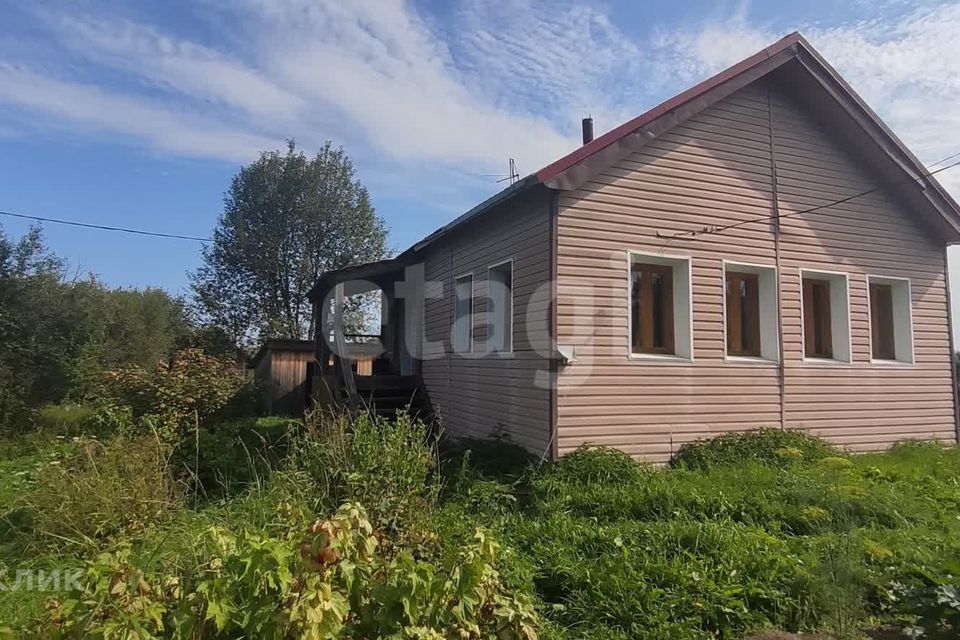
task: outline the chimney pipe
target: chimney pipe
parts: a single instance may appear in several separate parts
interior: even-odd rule
[[[582,118],[582,136],[583,144],[585,145],[589,143],[594,139],[593,126],[593,120],[591,115],[591,117]]]

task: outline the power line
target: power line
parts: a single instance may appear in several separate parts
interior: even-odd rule
[[[51,218],[22,214],[0,210],[0,215],[30,220],[102,230],[121,232],[139,235],[204,242],[212,242],[212,239],[199,237],[142,230],[128,228],[94,224],[75,221]]]
[[[678,238],[720,233],[729,230],[757,222],[782,219],[810,213],[850,201],[879,191],[889,184],[871,189],[831,202],[802,210],[779,215],[766,216],[744,220],[721,226],[706,226],[697,230],[668,234],[656,233],[657,237],[672,240]],[[921,178],[933,176],[939,173],[960,165],[960,160],[953,163],[922,175]],[[959,152],[953,156],[960,155]]]
[[[930,167],[932,167],[947,161],[956,157],[960,156],[960,152],[956,152],[928,165]]]

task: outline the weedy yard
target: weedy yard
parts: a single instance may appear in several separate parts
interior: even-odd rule
[[[587,449],[543,466],[506,442],[445,443],[422,424],[403,416],[389,422],[361,414],[294,421],[249,418],[209,422],[171,444],[156,431],[128,428],[94,438],[34,435],[3,444],[0,468],[4,587],[0,594],[0,626],[9,637],[92,638],[501,638],[686,639],[766,637],[865,638],[957,638],[960,623],[960,450],[932,444],[904,443],[888,453],[849,456],[801,433],[765,430],[686,447],[668,468],[649,468],[611,450]],[[67,591],[14,588],[14,575],[79,568],[77,584]]]

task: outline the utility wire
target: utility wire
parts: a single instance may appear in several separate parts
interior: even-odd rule
[[[960,155],[960,151],[956,152],[943,158],[935,162],[927,166],[932,167],[947,161],[956,157]]]
[[[102,225],[59,219],[50,218],[23,214],[0,210],[0,215],[31,220],[95,229],[128,233],[132,234],[173,239],[188,240],[209,243],[213,239],[199,237],[150,231],[135,229]]]
[[[889,185],[883,185],[834,201],[806,209],[779,215],[766,216],[739,221],[731,224],[720,226],[710,225],[694,231],[679,232],[671,234],[663,234],[657,230],[657,237],[671,240],[676,238],[693,237],[709,234],[714,234],[758,222],[788,218],[817,211],[850,201],[879,191]],[[960,160],[953,163],[921,175],[921,178],[933,176],[939,173],[960,165]],[[939,162],[960,154],[959,152]],[[909,179],[900,182],[909,182]]]
[[[671,234],[663,234],[658,231],[656,235],[661,238],[666,238],[670,240],[683,237],[695,237],[701,235],[718,233],[748,224],[775,219],[781,219],[813,212],[850,201],[879,191],[884,187],[876,187],[842,199],[807,209],[776,216],[767,216],[745,220],[722,226],[708,226],[698,230]],[[43,222],[94,229],[128,233],[137,235],[194,241],[208,243],[214,241],[209,238],[148,231],[144,230],[88,223],[23,214],[0,210],[0,215]],[[922,175],[920,177],[929,177],[959,165],[960,161],[953,163]],[[959,151],[929,165],[934,166],[959,156]],[[501,176],[505,174],[473,174],[492,177]]]

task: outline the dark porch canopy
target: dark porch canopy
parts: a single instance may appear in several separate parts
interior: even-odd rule
[[[410,344],[409,335],[419,335],[422,325],[422,268],[415,268],[417,255],[410,251],[394,258],[353,266],[325,273],[307,295],[314,305],[316,334],[315,338],[317,358],[323,373],[343,374],[350,366],[352,345],[376,343],[382,346],[382,353],[374,361],[373,374],[415,375],[417,371],[415,360],[419,344]],[[381,294],[381,316],[379,332],[370,334],[345,333],[343,317],[346,298],[379,290]],[[415,298],[418,303],[408,302]]]

